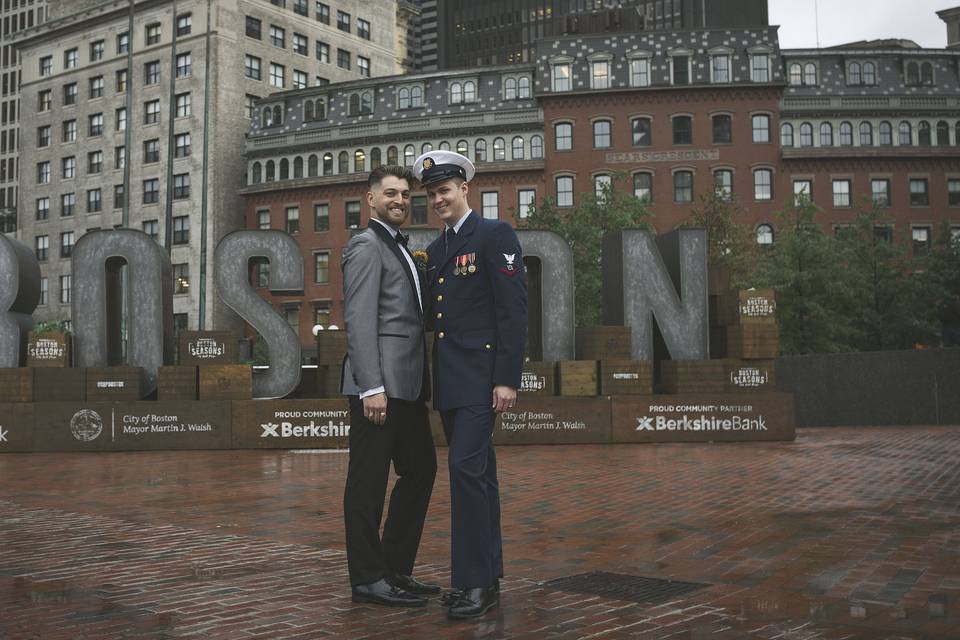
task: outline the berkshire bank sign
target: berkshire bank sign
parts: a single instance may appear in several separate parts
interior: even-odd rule
[[[107,303],[121,293],[119,271],[126,264],[128,285],[125,290],[128,318],[127,364],[144,368],[147,391],[155,389],[158,368],[174,361],[172,265],[161,246],[141,230],[112,229],[88,232],[77,241],[70,260],[73,279],[72,314],[76,364],[80,367],[106,367],[119,347],[108,335],[120,326],[117,305]],[[707,235],[703,229],[684,229],[657,236],[646,230],[630,229],[608,233],[603,242],[603,324],[631,326],[634,360],[653,360],[654,320],[673,359],[707,359],[708,351]],[[254,258],[270,262],[268,289],[275,295],[295,295],[303,293],[304,275],[303,255],[295,239],[279,229],[231,232],[220,241],[214,253],[214,285],[221,300],[262,336],[269,350],[271,367],[253,377],[253,398],[282,398],[296,388],[300,377],[301,349],[298,334],[249,283],[249,265]],[[544,361],[574,359],[573,255],[565,240],[551,231],[517,230],[525,260],[539,260],[541,311],[539,321]],[[32,315],[40,299],[40,266],[31,248],[0,234],[0,367],[17,367],[24,359],[28,333],[34,325]],[[415,230],[410,233],[412,248],[425,247],[435,236],[435,231]]]

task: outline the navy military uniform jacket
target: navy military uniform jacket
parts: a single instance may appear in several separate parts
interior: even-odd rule
[[[527,328],[527,286],[520,245],[514,229],[507,223],[483,218],[472,211],[448,244],[443,233],[428,248],[427,274],[431,307],[428,318],[435,332],[433,355],[433,384],[435,408],[442,411],[465,406],[491,403],[493,386],[502,384],[519,390],[521,379]]]

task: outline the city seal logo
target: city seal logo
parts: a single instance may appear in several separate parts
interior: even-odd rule
[[[423,170],[428,170],[433,167],[435,163],[434,162],[431,158],[428,157],[423,160],[422,165]]]
[[[82,409],[75,413],[70,422],[70,429],[75,439],[82,442],[89,442],[94,440],[101,434],[103,426],[102,420],[98,413],[92,410],[86,409]]]

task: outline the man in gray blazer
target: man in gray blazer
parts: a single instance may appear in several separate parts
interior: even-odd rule
[[[427,601],[423,596],[440,593],[440,586],[424,584],[411,576],[437,469],[436,456],[426,405],[430,389],[427,375],[423,312],[424,275],[406,247],[406,239],[399,228],[409,214],[412,173],[405,167],[387,166],[374,169],[368,179],[367,201],[373,212],[367,229],[350,239],[342,258],[347,346],[342,375],[342,393],[348,396],[351,414],[350,455],[344,498],[347,555],[353,601],[398,606],[424,606]],[[379,532],[391,460],[398,478],[391,495],[382,537]]]

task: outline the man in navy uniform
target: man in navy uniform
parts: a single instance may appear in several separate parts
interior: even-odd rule
[[[429,204],[444,223],[444,233],[428,247],[427,273],[430,307],[428,318],[435,331],[433,354],[433,391],[435,408],[440,412],[449,449],[452,531],[452,592],[445,597],[449,617],[456,619],[480,617],[499,602],[499,579],[503,574],[499,489],[493,440],[495,413],[514,407],[521,380],[527,325],[527,289],[521,249],[514,229],[505,222],[485,219],[469,208],[467,197],[475,168],[468,158],[450,151],[435,151],[421,155],[414,164],[414,173],[426,190]]]

